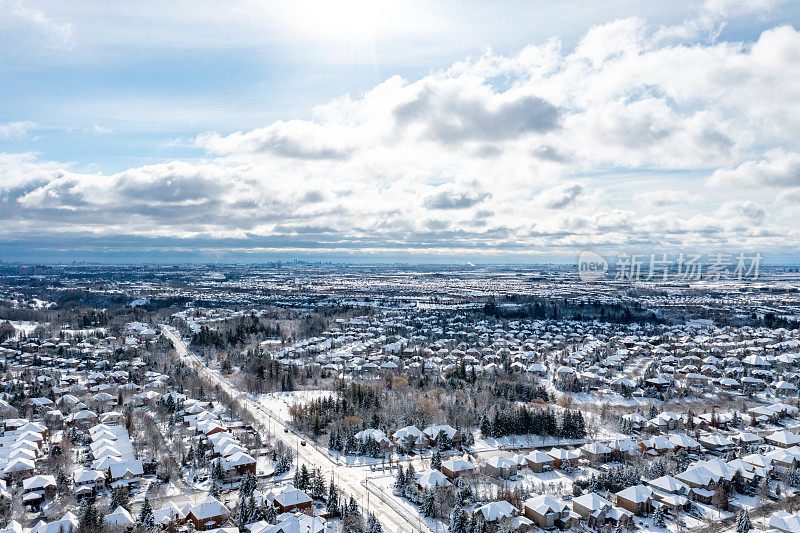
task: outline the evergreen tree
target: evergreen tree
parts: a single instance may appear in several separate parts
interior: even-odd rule
[[[451,514],[450,522],[448,532],[451,533],[469,533],[469,517],[463,509],[456,507]]]
[[[321,472],[319,469],[315,469],[310,485],[310,489],[312,498],[319,500],[325,499],[326,489],[325,482]]]
[[[374,514],[370,513],[368,519],[368,533],[382,533],[382,527],[380,523]]]
[[[653,517],[655,526],[660,528],[664,528],[666,526],[664,512],[662,507],[658,507],[655,511]]]
[[[246,531],[246,525],[251,522],[252,510],[251,506],[252,498],[245,498],[240,499],[239,503],[237,521],[237,525],[240,531]]]
[[[145,526],[148,530],[153,528],[155,524],[153,512],[149,499],[146,494],[142,505],[139,518],[139,522]]]
[[[397,488],[398,492],[401,496],[404,496],[404,492],[406,484],[406,475],[402,465],[398,465],[398,470],[396,475],[395,486]]]
[[[116,509],[120,506],[128,510],[129,504],[129,498],[128,489],[125,487],[117,487],[112,490],[110,505],[112,511]]]
[[[351,496],[346,506],[346,513],[344,514],[351,515],[359,515],[360,513],[357,502],[353,496]]]
[[[219,499],[221,496],[221,486],[219,481],[217,480],[213,480],[210,489],[210,495],[216,499],[220,500]]]
[[[239,493],[240,499],[243,497],[252,497],[253,493],[256,488],[256,478],[251,472],[247,472],[240,483]]]
[[[425,517],[431,517],[435,516],[436,512],[436,508],[434,494],[432,491],[426,490],[423,492],[422,507],[422,511]]]
[[[750,519],[749,514],[745,509],[742,509],[739,514],[737,518],[736,529],[737,533],[749,533],[752,527]]]
[[[334,516],[338,514],[339,505],[339,501],[338,492],[336,488],[332,482],[329,487],[328,496],[326,503],[326,511],[330,514]]]
[[[796,467],[792,467],[788,474],[787,481],[788,485],[795,488],[800,488],[800,472]]]
[[[441,471],[442,467],[442,460],[440,452],[438,450],[433,453],[433,455],[431,459],[431,467],[434,471],[435,470]]]
[[[277,512],[274,506],[270,505],[271,506],[267,506],[266,510],[265,519],[268,523],[273,524],[276,522],[277,518]]]
[[[80,518],[79,517],[80,530],[83,532],[89,532],[96,531],[99,526],[99,517],[92,502],[88,499],[84,499],[81,505]]]

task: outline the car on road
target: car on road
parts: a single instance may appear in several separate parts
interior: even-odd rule
[[[285,427],[283,431],[285,432],[283,433],[289,433],[289,429]]]
[[[301,440],[300,445],[302,446],[306,446],[306,442],[305,440]]]

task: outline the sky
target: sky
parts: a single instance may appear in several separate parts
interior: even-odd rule
[[[572,262],[583,249],[605,254],[759,252],[772,263],[798,263],[800,251],[800,2],[782,0],[628,1],[403,1],[357,0],[120,2],[0,0],[0,260],[32,262],[256,262],[298,259],[353,262]]]

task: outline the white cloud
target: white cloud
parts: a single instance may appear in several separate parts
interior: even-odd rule
[[[786,189],[780,192],[775,200],[779,203],[790,204],[800,204],[800,187],[796,187],[794,188]]]
[[[562,209],[574,203],[581,195],[584,191],[583,187],[579,184],[570,183],[566,183],[559,186],[548,189],[540,193],[535,200],[540,203],[545,207],[551,209]]]
[[[50,39],[51,46],[55,48],[62,47],[72,47],[72,36],[73,30],[71,24],[59,22],[46,15],[43,11],[29,6],[27,1],[21,0],[2,0],[0,3],[0,14],[4,11],[15,18],[20,19],[36,27],[46,34]]]
[[[257,129],[225,135],[211,132],[196,136],[195,144],[206,150],[205,159],[139,167],[108,175],[82,173],[26,154],[4,154],[0,168],[0,192],[4,197],[3,233],[39,230],[88,231],[103,234],[281,238],[303,244],[402,246],[505,248],[530,246],[564,248],[586,244],[628,245],[766,242],[788,246],[799,243],[797,224],[773,220],[762,205],[774,197],[746,192],[736,197],[737,187],[796,186],[800,156],[781,147],[794,145],[800,126],[800,64],[800,33],[792,27],[770,28],[753,43],[699,42],[694,34],[677,43],[638,19],[624,19],[591,29],[572,52],[553,40],[506,57],[489,52],[413,81],[394,76],[360,96],[345,96],[313,110],[311,119],[278,121]],[[708,212],[677,218],[674,212],[694,199],[688,191],[713,172],[709,186],[702,196]],[[785,192],[780,201],[790,202],[795,193]],[[672,184],[676,174],[685,182]]]
[[[0,139],[9,139],[25,137],[30,130],[35,128],[36,124],[30,121],[20,121],[16,122],[0,123]]]
[[[779,149],[768,152],[763,159],[756,161],[746,161],[731,169],[720,169],[715,171],[710,178],[710,183],[719,186],[729,186],[733,185],[744,187],[783,186],[800,185],[800,154],[793,152],[789,152]]]
[[[691,201],[694,197],[688,190],[655,190],[653,191],[647,191],[635,194],[634,199],[649,206],[657,207],[661,207],[684,204]]]

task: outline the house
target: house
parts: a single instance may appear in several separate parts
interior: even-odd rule
[[[358,441],[363,443],[371,439],[377,443],[379,452],[386,452],[391,446],[391,442],[384,432],[378,429],[366,429],[355,434],[354,438]]]
[[[103,522],[108,526],[119,528],[131,528],[135,525],[135,521],[129,512],[121,506],[118,506],[114,511],[108,514],[103,518]]]
[[[783,533],[800,533],[800,514],[792,514],[784,510],[779,510],[771,515],[769,519],[768,526]]]
[[[641,442],[640,447],[643,453],[653,456],[660,455],[672,451],[676,446],[667,438],[661,435],[657,435]]]
[[[606,523],[606,515],[610,512],[612,507],[611,502],[594,492],[591,492],[572,499],[572,510],[579,516],[588,522],[590,527],[601,526]]]
[[[542,472],[552,470],[556,460],[551,456],[543,452],[535,450],[525,456],[528,465],[533,472]]]
[[[777,470],[788,471],[797,466],[798,464],[798,458],[799,454],[790,453],[795,448],[788,449],[778,448],[765,454],[765,457],[769,459]]]
[[[543,494],[529,499],[523,502],[523,510],[524,516],[531,520],[539,527],[545,529],[556,527],[562,528],[569,527],[569,522],[570,510],[566,503],[559,499]]]
[[[653,492],[651,488],[645,485],[640,484],[626,488],[616,494],[616,505],[636,515],[643,515],[649,513],[652,509]]]
[[[721,453],[729,451],[735,447],[735,443],[721,435],[715,434],[709,434],[707,435],[701,435],[698,440],[702,446],[710,451]]]
[[[76,490],[82,487],[88,488],[91,494],[94,494],[97,488],[101,487],[105,481],[105,477],[103,473],[97,470],[85,469],[76,470],[73,475],[73,480]]]
[[[612,451],[610,447],[600,442],[592,442],[585,445],[580,448],[581,457],[592,463],[601,463],[609,461],[612,456]]]
[[[327,531],[327,524],[325,519],[300,513],[286,514],[277,516],[278,524],[271,525],[264,522],[264,528],[259,528],[251,527],[250,533],[323,533]]]
[[[60,520],[48,522],[41,520],[29,529],[24,529],[29,533],[76,533],[79,529],[79,519],[72,513],[67,511]],[[17,522],[13,521],[7,527],[4,533],[23,533],[23,528]]]
[[[17,457],[12,459],[10,458],[2,470],[3,479],[10,480],[15,480],[28,477],[34,474],[35,470],[35,465],[32,459],[21,457]]]
[[[491,476],[502,479],[507,479],[517,474],[517,463],[509,458],[502,456],[493,456],[481,463],[481,471]]]
[[[697,453],[700,451],[701,445],[698,441],[687,435],[682,433],[677,433],[667,436],[668,440],[673,444],[676,451],[683,449],[690,453]]]
[[[312,509],[312,498],[300,490],[290,484],[272,491],[265,496],[265,500],[273,505],[279,513],[283,513],[308,510]]]
[[[228,520],[230,513],[224,505],[212,496],[209,495],[203,502],[192,507],[187,514],[187,520],[191,522],[195,530],[200,531],[206,531],[218,528]]]
[[[608,446],[612,451],[611,455],[613,460],[618,461],[622,461],[631,460],[641,455],[641,448],[629,438],[623,438],[621,439],[616,439],[610,442]]]
[[[37,475],[23,480],[22,484],[24,493],[39,492],[43,494],[48,494],[52,495],[56,489],[56,481],[54,475]]]
[[[577,452],[561,448],[554,448],[545,453],[553,459],[553,468],[561,468],[566,462],[572,466],[575,466],[578,462],[580,456]]]
[[[678,429],[682,426],[682,417],[676,413],[671,411],[666,411],[659,414],[654,418],[649,421],[650,425],[662,431],[666,431]]]
[[[416,483],[420,489],[429,490],[434,490],[440,487],[450,487],[452,484],[443,473],[437,470],[429,469],[417,475]]]
[[[160,509],[154,510],[153,514],[155,523],[160,526],[165,527],[171,524],[180,525],[185,522],[186,514],[175,504],[171,500]]]
[[[423,434],[428,441],[429,446],[440,446],[444,440],[448,441],[455,447],[460,446],[462,437],[459,431],[448,425],[432,425],[427,427],[423,430]]]
[[[666,475],[649,481],[648,484],[653,488],[659,491],[670,494],[679,494],[683,495],[688,494],[689,487],[672,476]]]
[[[517,531],[528,531],[532,529],[533,523],[531,520],[523,516],[519,516],[517,508],[505,500],[490,502],[475,509],[473,514],[480,514],[485,522],[494,524],[509,523],[510,527],[505,529]]]
[[[131,460],[110,464],[108,468],[110,481],[112,485],[128,485],[140,482],[143,475],[143,465],[141,461],[135,459]]]
[[[255,459],[248,454],[239,451],[234,453],[231,455],[220,459],[224,471],[229,472],[235,472],[236,475],[243,475],[248,472],[255,475],[257,463]]]
[[[786,430],[780,430],[764,437],[767,443],[782,448],[790,448],[800,443],[800,437],[797,435]]]
[[[692,489],[697,489],[710,490],[715,487],[723,477],[713,473],[703,466],[696,466],[674,476],[679,481],[687,485]]]
[[[406,448],[410,449],[416,447],[427,446],[428,442],[421,430],[414,426],[408,426],[395,431],[392,435],[392,439],[395,445],[401,448]]]
[[[442,462],[442,473],[451,479],[455,479],[463,475],[474,472],[476,469],[475,465],[465,459],[459,458],[453,458]]]

